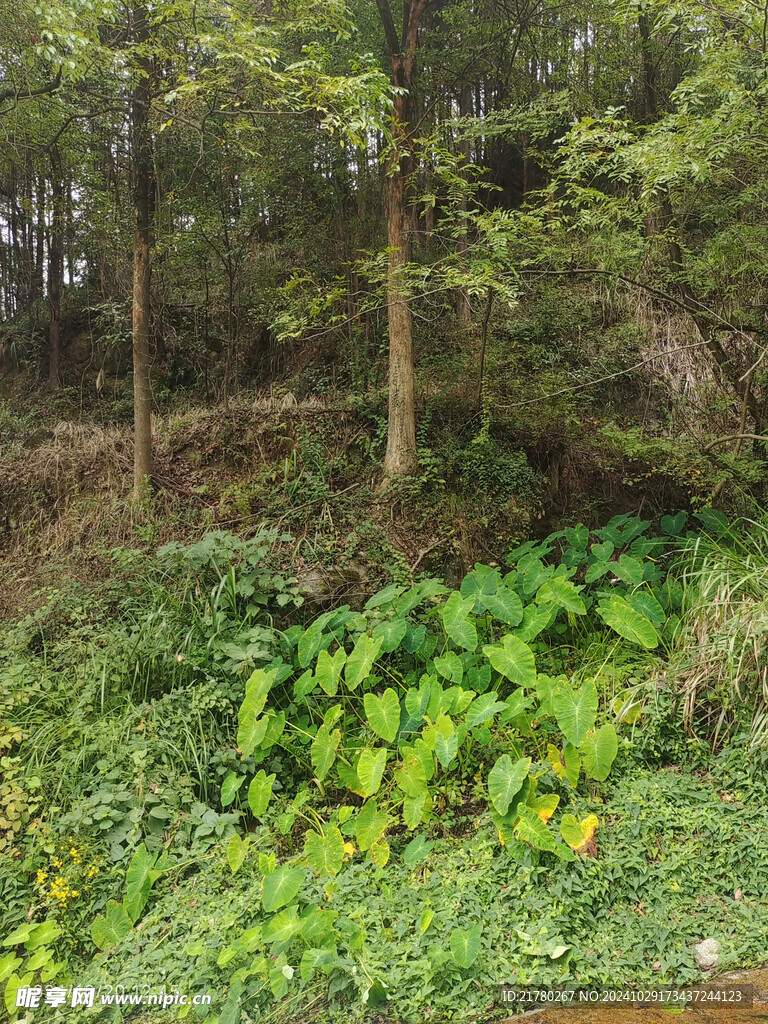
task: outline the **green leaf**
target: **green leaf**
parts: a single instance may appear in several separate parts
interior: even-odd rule
[[[421,862],[427,857],[434,846],[434,842],[428,841],[422,832],[411,840],[405,848],[403,852],[403,862],[410,865]]]
[[[316,663],[314,677],[328,696],[335,696],[338,691],[341,674],[347,659],[346,651],[340,647],[332,658],[326,650],[320,651]]]
[[[302,956],[300,964],[300,972],[302,980],[305,984],[312,980],[318,970],[328,973],[326,969],[338,963],[338,956],[333,949],[316,948],[306,949]]]
[[[522,686],[531,686],[535,683],[536,675],[535,660],[532,650],[516,636],[508,635],[502,639],[501,645],[484,646],[483,651],[493,667],[512,682]]]
[[[493,808],[499,815],[505,816],[514,797],[520,790],[528,774],[531,763],[531,758],[524,758],[513,763],[509,755],[505,754],[498,758],[488,776],[488,786],[489,794]]]
[[[500,572],[492,567],[477,563],[475,568],[464,576],[460,588],[460,593],[463,598],[473,600],[473,607],[484,604],[484,599],[495,594],[501,582]]]
[[[458,739],[452,719],[447,714],[441,714],[435,724],[435,753],[442,767],[446,770],[455,757],[458,751]]]
[[[459,967],[466,969],[471,967],[478,955],[481,945],[482,927],[479,922],[465,929],[454,929],[450,936],[450,946],[454,959]]]
[[[424,814],[427,807],[428,792],[426,788],[415,797],[406,796],[402,804],[403,819],[407,827],[412,830],[419,826],[424,819]]]
[[[379,810],[375,798],[370,798],[364,805],[357,815],[355,826],[355,833],[360,850],[366,852],[382,835],[386,826],[387,816],[386,808]]]
[[[396,692],[389,687],[380,697],[372,693],[366,693],[364,697],[364,707],[368,722],[374,732],[387,742],[392,742],[396,737],[400,721],[400,705]]]
[[[394,618],[380,623],[373,631],[372,635],[375,640],[381,638],[382,642],[381,653],[390,653],[394,652],[403,640],[407,632],[407,624],[405,620],[401,618]]]
[[[536,638],[551,622],[557,611],[550,605],[538,606],[532,604],[525,607],[522,622],[515,630],[514,635],[523,642],[527,643]]]
[[[408,653],[413,654],[419,650],[425,641],[426,635],[426,625],[423,623],[416,628],[408,621],[406,634],[402,642],[404,648]]]
[[[434,666],[438,673],[444,678],[457,684],[461,683],[463,679],[463,667],[459,658],[455,652],[449,651],[444,656],[434,658]]]
[[[514,591],[501,585],[495,594],[481,597],[481,601],[485,608],[496,618],[512,627],[516,626],[523,620],[523,607],[521,599]]]
[[[124,906],[112,900],[107,903],[106,916],[96,917],[91,926],[91,937],[95,945],[104,952],[116,945],[132,931],[133,924]]]
[[[402,764],[395,773],[395,782],[405,795],[413,799],[426,794],[427,788],[427,776],[423,761],[415,750],[410,749],[403,752],[403,760]]]
[[[467,727],[471,728],[489,721],[499,712],[507,709],[507,703],[497,700],[498,694],[494,691],[490,691],[475,698],[469,706],[465,720]]]
[[[38,924],[33,926],[30,934],[24,943],[25,949],[30,952],[40,947],[45,946],[51,943],[62,934],[62,930],[55,921],[50,918]]]
[[[474,605],[474,598],[463,598],[458,591],[454,591],[443,606],[441,611],[444,628],[446,633],[458,646],[473,652],[477,647],[478,640],[475,625],[466,617]]]
[[[681,511],[674,516],[664,515],[661,520],[661,525],[664,532],[673,537],[680,537],[688,519],[686,511]]]
[[[609,600],[600,602],[597,609],[598,614],[606,624],[621,636],[648,649],[652,649],[658,646],[659,639],[655,627],[646,617],[638,612],[625,600],[618,596],[613,596]]]
[[[260,714],[265,704],[268,695],[278,674],[279,668],[269,669],[270,670],[259,668],[254,671],[246,682],[245,699],[249,701],[254,705],[256,714]]]
[[[667,615],[661,605],[652,594],[647,591],[643,590],[633,594],[627,599],[629,604],[638,612],[647,618],[655,625],[663,625],[667,619]]]
[[[267,731],[268,717],[257,718],[261,711],[256,709],[257,705],[253,701],[246,697],[238,712],[238,720],[237,745],[244,757],[251,757],[256,747],[260,745]]]
[[[579,590],[571,581],[561,577],[553,577],[541,587],[536,596],[536,604],[542,604],[553,602],[562,607],[568,612],[580,615],[586,614],[586,607],[583,600],[579,594]]]
[[[157,855],[148,852],[144,843],[141,843],[135,853],[127,870],[126,877],[126,900],[132,901],[145,891],[149,890],[159,874],[155,869]]]
[[[301,923],[298,916],[298,908],[294,905],[282,910],[271,918],[264,929],[263,937],[265,942],[270,943],[286,942],[295,937],[301,929]]]
[[[514,834],[518,840],[528,843],[538,849],[549,851],[555,851],[555,840],[552,834],[535,810],[530,807],[523,805],[518,808],[519,819],[513,828]]]
[[[398,598],[404,591],[405,587],[395,584],[390,584],[376,594],[369,598],[364,607],[366,611],[390,604]]]
[[[643,565],[639,560],[629,555],[622,554],[618,562],[611,562],[609,568],[620,580],[632,586],[638,586],[643,580]]]
[[[251,781],[248,792],[248,800],[249,806],[254,816],[261,817],[266,811],[272,796],[272,788],[276,777],[275,773],[268,776],[262,768]]]
[[[322,638],[323,628],[328,618],[321,617],[314,621],[301,637],[298,646],[298,655],[299,665],[303,668],[307,668],[314,659],[320,650],[322,643]]]
[[[574,690],[566,680],[558,680],[552,690],[551,703],[558,725],[566,739],[576,746],[580,744],[595,723],[598,707],[598,696],[594,679],[585,681],[578,691]]]
[[[588,734],[580,745],[579,750],[585,771],[588,777],[598,781],[605,781],[609,774],[613,763],[618,753],[618,742],[614,725],[607,723],[595,731]]]
[[[371,796],[377,792],[380,786],[386,764],[388,751],[385,747],[377,750],[364,749],[360,755],[357,766],[357,775],[366,797]]]
[[[325,723],[318,731],[311,745],[311,759],[318,779],[322,782],[336,759],[336,752],[341,740],[341,734],[338,729],[331,732]]]
[[[238,776],[234,771],[229,771],[223,780],[220,799],[223,808],[232,803],[237,793],[245,780],[245,776]]]
[[[263,909],[269,913],[276,911],[290,903],[297,895],[305,879],[305,873],[304,868],[282,865],[264,877],[262,897]]]
[[[234,834],[231,838],[227,847],[226,855],[232,873],[236,874],[239,869],[242,865],[246,856],[249,844],[249,839],[243,840],[238,834]]]
[[[340,831],[336,826],[327,826],[323,835],[311,830],[305,834],[304,852],[310,865],[317,874],[324,876],[338,874],[343,862],[344,852],[344,840]]]
[[[379,656],[383,642],[383,638],[374,639],[364,633],[358,639],[353,650],[347,659],[344,671],[344,675],[347,686],[352,690],[356,689],[359,684],[370,675],[371,669],[375,661]]]

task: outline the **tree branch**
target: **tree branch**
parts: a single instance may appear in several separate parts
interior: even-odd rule
[[[0,105],[12,98],[14,101],[14,107],[21,99],[27,99],[54,92],[60,87],[62,76],[62,70],[59,69],[55,78],[44,86],[23,93],[13,88],[7,89],[0,92]]]
[[[385,34],[387,44],[391,58],[396,57],[401,51],[400,43],[389,4],[388,0],[377,0],[377,4]]]

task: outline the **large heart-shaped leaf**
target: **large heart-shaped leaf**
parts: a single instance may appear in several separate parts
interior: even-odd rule
[[[494,690],[475,698],[469,706],[465,720],[467,727],[471,728],[489,721],[499,712],[507,709],[507,704],[498,700],[498,695]]]
[[[227,847],[226,855],[232,873],[236,874],[244,862],[247,852],[249,844],[249,839],[244,840],[236,833],[231,838]]]
[[[499,815],[504,816],[508,811],[510,803],[521,788],[528,775],[531,763],[531,758],[523,758],[513,763],[509,755],[505,754],[498,758],[488,776],[488,786],[489,794],[493,808]]]
[[[372,798],[367,801],[359,812],[355,824],[355,834],[361,851],[367,851],[382,835],[386,826],[387,817],[386,808],[378,809],[376,800]]]
[[[479,922],[465,929],[456,928],[450,934],[450,947],[454,958],[459,967],[466,969],[472,966],[478,955],[481,947],[482,927]]]
[[[460,586],[460,592],[463,599],[472,598],[475,607],[484,605],[485,598],[495,593],[501,582],[501,576],[497,569],[482,564],[476,564],[474,570],[465,575]]]
[[[558,725],[566,739],[576,746],[580,744],[595,723],[598,707],[598,695],[594,680],[586,680],[579,690],[574,690],[566,680],[562,679],[557,681],[552,690],[551,703]]]
[[[687,521],[687,514],[684,510],[674,516],[664,515],[661,520],[661,525],[664,532],[671,536],[676,537],[681,535]]]
[[[91,926],[91,937],[94,943],[100,950],[105,951],[116,945],[132,931],[133,924],[124,906],[113,901],[108,901],[105,916],[96,917]]]
[[[606,624],[621,636],[648,649],[655,649],[658,645],[659,639],[655,627],[647,618],[635,609],[625,600],[618,596],[612,596],[609,600],[600,602],[597,609],[598,614]]]
[[[346,651],[340,647],[332,657],[327,650],[320,651],[316,663],[314,676],[316,681],[329,696],[335,696],[338,691],[341,674],[347,659]]]
[[[399,700],[396,693],[393,689],[389,688],[380,696],[367,692],[364,697],[364,707],[368,722],[374,732],[387,742],[391,742],[395,739],[399,726],[401,713]]]
[[[360,755],[357,766],[357,774],[364,793],[366,797],[375,794],[380,786],[386,764],[388,751],[385,747],[377,750],[364,749]]]
[[[562,577],[553,577],[540,588],[536,596],[536,604],[544,604],[553,602],[571,613],[582,615],[586,613],[586,607],[577,587],[569,580]]]
[[[598,781],[605,781],[610,773],[611,767],[618,753],[618,742],[614,725],[607,723],[595,731],[588,734],[580,745],[579,750],[584,767],[587,776]]]
[[[240,707],[238,714],[237,746],[244,757],[251,757],[256,747],[260,745],[266,734],[270,719],[266,716],[258,717],[259,712],[255,710],[257,705],[246,697]]]
[[[538,849],[549,851],[555,851],[555,839],[536,810],[526,805],[518,808],[518,819],[513,828],[514,835],[519,840],[528,843]]]
[[[426,795],[427,789],[427,775],[423,761],[414,749],[403,750],[403,760],[402,764],[395,773],[395,783],[406,796],[415,799]]]
[[[520,597],[508,587],[500,586],[494,594],[481,596],[481,601],[485,608],[496,618],[514,628],[523,620],[523,606]]]
[[[493,667],[512,682],[522,686],[531,686],[535,683],[536,675],[535,659],[532,650],[516,636],[508,635],[502,639],[501,644],[483,647],[483,651]]]
[[[296,897],[305,879],[305,869],[298,867],[290,867],[283,864],[265,876],[263,884],[262,901],[264,910],[271,913],[287,905]]]
[[[261,817],[265,812],[268,806],[272,796],[272,788],[276,777],[275,773],[268,776],[262,768],[251,781],[248,792],[248,800],[249,806],[254,816]]]
[[[337,751],[341,738],[341,734],[339,730],[330,731],[328,726],[324,724],[318,731],[311,746],[311,759],[318,779],[322,781],[335,761]]]
[[[639,560],[629,555],[623,554],[618,561],[611,563],[609,567],[617,577],[626,583],[632,586],[637,586],[643,581],[643,565]]]
[[[452,651],[448,651],[445,655],[434,658],[434,666],[438,673],[444,678],[451,682],[458,684],[462,682],[463,676],[463,666],[457,654]]]
[[[442,619],[446,634],[460,647],[466,650],[472,651],[476,649],[478,641],[476,627],[467,617],[474,605],[474,597],[463,598],[458,591],[454,591],[442,609]]]
[[[337,826],[326,826],[324,834],[309,830],[305,835],[304,852],[310,865],[317,874],[325,876],[338,874],[343,862],[344,854],[344,840],[340,831]]]
[[[401,618],[395,618],[379,623],[373,631],[373,639],[382,639],[382,645],[381,649],[382,653],[390,653],[394,652],[403,640],[407,632],[407,624],[405,620]]]
[[[453,722],[449,715],[441,714],[435,724],[435,732],[434,736],[435,746],[435,754],[442,767],[447,769],[455,757],[458,751],[458,736]]]
[[[370,675],[373,664],[380,654],[383,641],[381,637],[374,639],[366,634],[362,634],[358,639],[353,650],[348,657],[344,670],[344,676],[347,686],[352,690],[356,689],[359,684]]]

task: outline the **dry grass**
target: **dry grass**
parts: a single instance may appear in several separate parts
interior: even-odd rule
[[[704,732],[720,747],[746,715],[749,719],[752,744],[768,741],[768,529],[753,523],[749,532],[739,531],[738,539],[723,543],[702,539],[698,544],[688,581],[686,625],[677,659],[677,677],[684,698],[684,722],[689,733]]]

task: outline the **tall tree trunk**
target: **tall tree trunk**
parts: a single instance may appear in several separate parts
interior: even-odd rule
[[[403,278],[403,269],[410,259],[410,237],[408,229],[406,201],[406,175],[401,157],[398,168],[394,162],[399,159],[395,153],[387,181],[386,200],[389,258],[387,293],[389,339],[389,389],[387,446],[383,470],[384,479],[414,475],[418,465],[416,446],[413,329],[407,285]],[[394,117],[398,132],[405,130],[407,97],[400,95],[395,102]]]
[[[151,95],[151,62],[143,53],[137,59],[137,80],[133,91],[131,117],[134,184],[133,304],[134,452],[134,498],[140,498],[149,492],[153,465],[152,458],[150,360],[150,291],[151,271],[150,254],[151,242],[150,223],[152,183],[152,159],[149,114]],[[140,46],[145,46],[149,39],[146,7],[138,6],[133,9],[134,42]]]
[[[50,311],[50,317],[48,333],[49,345],[49,359],[48,390],[53,391],[58,388],[60,381],[61,315],[61,295],[63,276],[63,244],[65,219],[61,158],[55,147],[51,155],[51,176],[52,208],[50,230],[48,292]]]
[[[457,248],[460,259],[464,263],[468,250],[468,234],[466,217],[469,207],[466,191],[460,200],[460,210],[463,215],[463,220],[461,225]],[[466,288],[459,288],[457,296],[457,314],[460,321],[467,324],[471,318],[471,308]],[[470,83],[464,83],[461,88],[460,99],[460,118],[466,118],[471,117],[473,110],[473,98]],[[469,172],[465,169],[471,159],[471,146],[469,140],[465,139],[460,146],[460,150],[464,159],[462,170],[462,177],[468,178]]]
[[[41,173],[36,179],[36,200],[35,255],[33,298],[42,297],[44,284],[45,248],[45,193],[46,187],[45,178]]]
[[[410,0],[405,4],[402,39],[397,33],[388,0],[377,0],[392,65],[394,84],[401,89],[394,101],[392,119],[392,156],[389,165],[386,192],[386,214],[390,254],[387,287],[389,342],[389,395],[387,447],[383,469],[384,479],[414,475],[418,466],[416,447],[413,343],[413,327],[407,287],[402,272],[410,257],[410,238],[408,228],[407,187],[412,164],[411,154],[413,125],[413,77],[419,30],[429,0]]]

